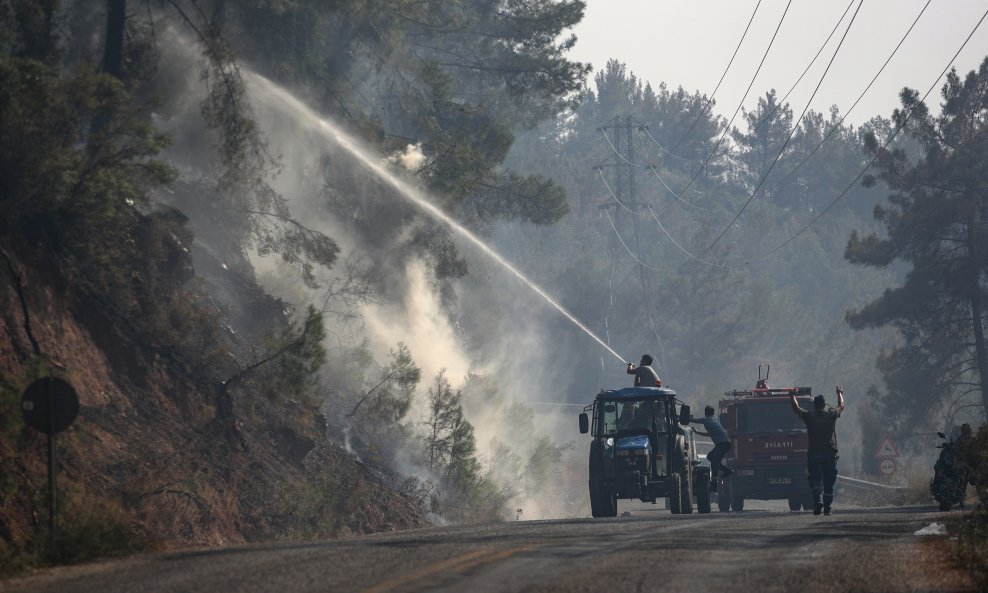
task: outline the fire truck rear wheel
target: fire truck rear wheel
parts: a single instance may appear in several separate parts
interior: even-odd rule
[[[721,482],[718,490],[717,497],[718,508],[720,512],[730,512],[731,492],[731,480],[725,480]]]

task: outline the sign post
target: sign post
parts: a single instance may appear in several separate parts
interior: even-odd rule
[[[56,465],[57,464],[55,434],[68,428],[78,415],[79,405],[77,394],[70,384],[63,380],[51,376],[34,381],[24,392],[22,398],[22,412],[25,422],[33,428],[46,434],[48,438],[49,523],[49,533],[52,552],[57,553],[55,547],[57,528]]]
[[[899,452],[892,443],[890,437],[886,434],[883,438],[874,456],[879,464],[879,469],[882,474],[886,476],[890,476],[895,473],[897,467],[896,460],[899,456]]]

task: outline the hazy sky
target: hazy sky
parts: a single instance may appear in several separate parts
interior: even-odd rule
[[[588,0],[584,21],[573,30],[579,39],[570,59],[592,63],[596,74],[611,58],[627,64],[628,70],[657,88],[660,82],[710,95],[723,73],[757,4],[757,0]],[[904,85],[919,90],[922,97],[988,9],[988,0],[932,0],[922,17],[879,78],[846,120],[858,126],[877,114],[888,117],[899,104],[898,93]],[[845,114],[880,68],[923,7],[927,0],[866,0],[810,107],[825,114],[836,103]],[[780,98],[788,92],[840,19],[851,0],[793,0],[776,39],[743,105],[749,110],[771,87],[776,89]],[[717,94],[715,111],[730,118],[736,110],[786,8],[785,0],[763,0],[740,49]],[[801,112],[811,96],[860,0],[855,0],[838,29],[802,81],[787,100],[796,115]],[[988,52],[988,22],[986,18],[954,63],[961,76],[978,66]],[[939,85],[927,101],[935,111],[939,102]]]

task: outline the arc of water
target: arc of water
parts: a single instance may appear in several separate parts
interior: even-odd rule
[[[442,222],[508,271],[621,362],[625,360],[572,314],[547,293],[473,233],[461,225],[427,199],[421,191],[394,175],[377,160],[360,147],[357,141],[335,126],[281,86],[258,74],[244,71],[245,78],[259,89],[267,93],[299,116],[311,121],[318,127],[318,131],[345,149],[370,170],[393,187],[404,197],[434,218]]]

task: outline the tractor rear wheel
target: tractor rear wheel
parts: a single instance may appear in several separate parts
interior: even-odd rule
[[[681,497],[682,501],[681,506],[681,512],[684,514],[692,514],[693,510],[693,485],[688,472],[680,478]]]
[[[697,507],[697,511],[702,514],[711,513],[711,494],[709,489],[710,485],[710,478],[709,474],[703,473],[698,476],[694,487],[696,496]]]
[[[682,514],[681,478],[679,473],[673,473],[667,478],[668,506],[671,514]]]

